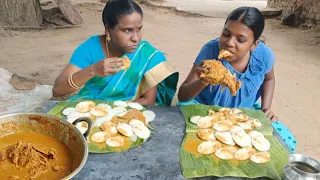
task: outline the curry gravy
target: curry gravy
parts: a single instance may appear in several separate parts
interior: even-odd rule
[[[61,179],[71,173],[73,169],[72,165],[73,161],[72,155],[68,147],[58,140],[52,137],[37,133],[30,132],[26,133],[19,133],[13,134],[0,138],[0,179],[6,180],[7,179],[54,179]]]

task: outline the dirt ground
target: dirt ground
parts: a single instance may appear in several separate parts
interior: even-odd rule
[[[266,21],[266,28],[264,34],[267,39],[267,43],[274,51],[276,58],[275,70],[276,74],[276,87],[273,105],[273,109],[284,124],[288,126],[296,136],[298,141],[297,152],[309,155],[320,160],[320,122],[319,118],[320,98],[320,30],[318,29],[304,31],[280,25],[278,20],[271,19]],[[21,74],[34,79],[39,83],[52,85],[55,79],[65,66],[76,47],[92,35],[103,33],[104,31],[101,19],[102,3],[77,1],[76,7],[80,9],[84,22],[82,27],[66,29],[34,31],[25,32],[15,31],[0,33],[0,66],[12,72]],[[167,10],[142,6],[144,11],[144,37],[160,50],[165,53],[169,63],[180,73],[179,86],[187,75],[195,58],[203,44],[210,40],[219,36],[225,20],[220,18],[186,17]]]

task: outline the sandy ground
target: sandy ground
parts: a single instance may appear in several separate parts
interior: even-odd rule
[[[283,26],[276,20],[268,20],[264,34],[267,38],[267,44],[274,50],[276,57],[275,69],[276,75],[276,87],[273,106],[273,110],[281,117],[281,121],[289,127],[297,137],[298,143],[298,152],[320,159],[320,120],[318,119],[320,104],[320,29],[304,31]],[[52,85],[55,79],[65,66],[76,47],[92,35],[104,32],[101,20],[101,11],[104,4],[96,3],[83,3],[78,1],[77,7],[81,10],[81,14],[84,20],[82,27],[68,29],[33,31],[28,32],[14,31],[10,32],[11,36],[0,36],[0,66],[12,72],[21,74],[34,79],[39,83]],[[144,19],[144,39],[146,39],[166,54],[168,61],[180,74],[179,86],[190,70],[194,60],[203,44],[219,35],[225,20],[221,18],[206,18],[181,16],[167,10],[142,6],[145,14]]]
[[[267,5],[267,0],[151,0],[150,2],[156,5],[171,7],[175,7],[179,10],[186,11],[193,13],[201,14],[205,16],[214,17],[227,17],[230,12],[234,9],[243,6],[243,5],[255,7],[259,9],[264,9]]]

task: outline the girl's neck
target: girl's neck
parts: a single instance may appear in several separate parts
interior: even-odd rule
[[[248,64],[249,64],[251,53],[251,51],[249,51],[243,58],[232,62],[230,62],[231,66],[237,71],[241,73],[244,73],[247,69]]]

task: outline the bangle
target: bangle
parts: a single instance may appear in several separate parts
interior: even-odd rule
[[[69,85],[74,89],[79,89],[81,88],[76,85],[75,84],[72,79],[73,74],[71,74],[70,76],[69,74],[68,81]]]

